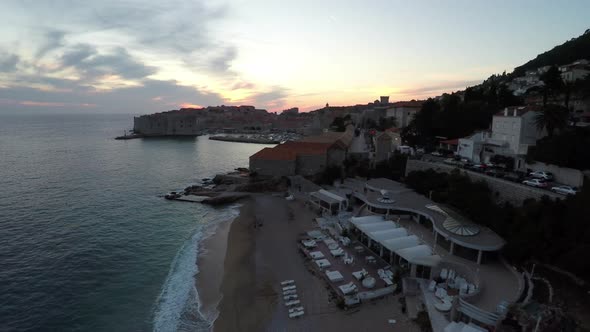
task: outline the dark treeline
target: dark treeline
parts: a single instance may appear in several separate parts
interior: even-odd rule
[[[405,180],[407,185],[423,195],[428,195],[432,190],[432,200],[453,206],[475,222],[491,228],[507,241],[503,254],[514,263],[522,263],[530,259],[536,259],[542,262],[557,265],[586,279],[590,279],[590,261],[584,257],[590,250],[590,226],[588,222],[590,214],[590,188],[586,185],[578,195],[561,200],[554,201],[546,197],[540,200],[528,200],[520,208],[507,204],[495,204],[494,194],[484,182],[473,182],[457,170],[450,174],[428,170],[409,173]]]
[[[512,74],[514,76],[523,76],[527,70],[534,70],[540,67],[551,65],[563,65],[568,64],[580,59],[590,59],[590,28],[582,35],[576,38],[574,38],[548,51],[538,55],[535,59],[529,61],[523,65],[515,68]]]
[[[430,147],[439,143],[437,137],[456,138],[465,137],[478,130],[484,130],[490,127],[493,115],[503,108],[509,106],[523,105],[523,100],[513,95],[504,84],[507,78],[506,73],[500,75],[494,75],[480,85],[467,88],[462,97],[459,93],[445,94],[437,100],[431,98],[427,100],[411,122],[402,132],[402,138],[409,144]]]

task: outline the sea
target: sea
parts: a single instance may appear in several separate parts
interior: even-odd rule
[[[133,114],[0,114],[0,331],[175,331],[180,328],[201,331],[209,330],[211,321],[199,315],[186,315],[187,310],[199,309],[198,291],[195,287],[199,245],[204,236],[213,232],[219,223],[234,218],[239,213],[236,205],[218,208],[193,203],[164,200],[163,195],[170,191],[177,191],[220,173],[247,166],[249,156],[265,146],[256,144],[222,142],[210,140],[205,136],[185,138],[159,138],[120,140],[113,139],[132,127]],[[186,316],[193,316],[190,322],[182,321]]]

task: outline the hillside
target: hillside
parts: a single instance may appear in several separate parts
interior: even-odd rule
[[[580,59],[590,59],[590,28],[584,34],[576,38],[574,38],[548,51],[538,55],[535,59],[531,60],[524,64],[514,69],[513,75],[517,77],[519,76],[523,76],[527,70],[533,70],[537,68],[549,65],[564,65]]]

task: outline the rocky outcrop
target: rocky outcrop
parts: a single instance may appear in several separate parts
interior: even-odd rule
[[[232,203],[249,196],[249,194],[245,193],[222,193],[217,196],[208,198],[202,200],[202,203],[212,205],[220,205]]]

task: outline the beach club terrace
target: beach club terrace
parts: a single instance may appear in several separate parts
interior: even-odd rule
[[[507,264],[499,253],[506,242],[490,229],[477,224],[465,218],[450,207],[438,204],[397,182],[386,179],[373,179],[365,181],[357,179],[348,179],[323,188],[299,177],[291,177],[290,187],[292,194],[322,215],[330,223],[318,223],[321,229],[330,229],[333,238],[345,237],[351,241],[350,248],[365,248],[362,255],[354,258],[355,264],[341,266],[337,265],[337,270],[345,279],[352,270],[364,269],[372,276],[376,271],[370,271],[363,265],[368,256],[379,265],[377,274],[380,278],[386,270],[403,277],[403,284],[414,279],[421,291],[418,296],[428,310],[435,331],[439,331],[458,318],[490,328],[501,320],[509,304],[519,300],[525,289],[525,281],[523,275]],[[357,251],[343,248],[348,258]],[[329,264],[341,264],[332,262],[329,251],[321,254],[328,257]],[[355,283],[359,292],[370,292]],[[313,255],[307,254],[312,260],[323,259]],[[333,288],[343,286],[330,281]],[[335,277],[336,273],[329,273],[326,278]],[[331,265],[319,267],[325,268],[328,273]],[[334,227],[324,227],[331,223]]]
[[[401,217],[408,217],[423,227],[413,227],[415,231],[429,229],[434,237],[433,245],[442,247],[451,254],[482,264],[487,258],[493,259],[505,244],[504,240],[489,228],[478,225],[468,220],[450,208],[436,203],[397,182],[387,179],[380,178],[369,180],[365,182],[353,179],[347,179],[341,186],[352,191],[352,196],[365,204],[364,213],[371,215],[377,215]]]
[[[438,322],[448,321],[448,315],[452,307],[469,320],[485,326],[494,326],[502,317],[509,303],[517,302],[524,290],[524,277],[501,258],[499,252],[506,242],[494,232],[463,217],[451,208],[438,204],[406,187],[402,184],[388,179],[375,179],[364,181],[353,179],[347,179],[332,190],[336,192],[349,193],[361,205],[351,203],[355,208],[357,217],[351,218],[348,227],[373,253],[391,264],[409,270],[410,277],[417,277],[423,291],[423,298],[431,317],[445,317]],[[451,300],[458,297],[456,303]]]

